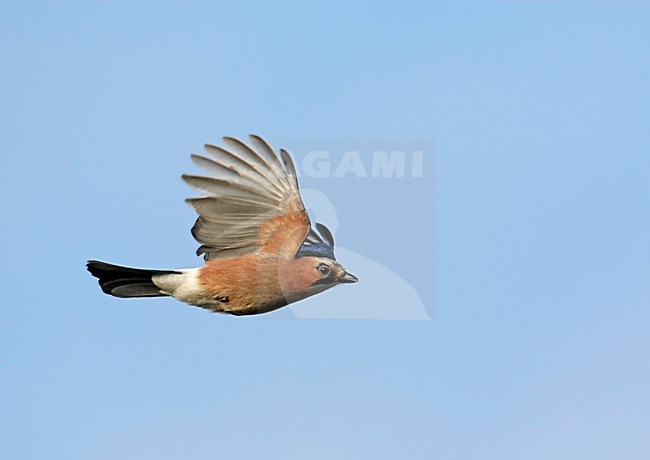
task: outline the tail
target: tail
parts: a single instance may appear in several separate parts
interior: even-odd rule
[[[87,269],[93,276],[99,279],[99,284],[103,292],[107,294],[122,298],[143,297],[152,297],[165,296],[155,284],[152,280],[153,275],[176,274],[180,274],[179,272],[164,270],[153,270],[139,269],[119,266],[93,260],[87,261]]]

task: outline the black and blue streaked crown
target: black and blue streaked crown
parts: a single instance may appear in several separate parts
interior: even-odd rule
[[[336,260],[334,252],[334,241],[333,236],[329,229],[324,224],[317,223],[316,226],[318,233],[312,228],[296,254],[296,257],[304,257],[308,256],[315,257],[323,257]]]

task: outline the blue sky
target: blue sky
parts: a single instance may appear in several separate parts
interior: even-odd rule
[[[0,310],[0,458],[451,458],[540,459],[649,458],[650,421],[650,139],[647,126],[650,119],[650,7],[642,2],[437,3],[211,2],[69,3],[0,1],[0,191],[2,303]],[[179,180],[180,173],[196,171],[188,156],[225,135],[244,136],[254,131],[301,158],[305,150],[331,146],[335,163],[347,147],[360,149],[367,162],[370,149],[388,145],[426,151],[423,178],[302,177],[301,184],[314,198],[314,212],[335,228],[340,260],[362,279],[260,319],[217,316],[167,299],[122,300],[104,296],[83,266],[89,257],[142,267],[171,268],[199,266],[189,229],[196,215],[182,201],[194,193]],[[422,305],[428,321],[295,319],[396,314]],[[318,192],[328,197],[323,208],[317,204]]]

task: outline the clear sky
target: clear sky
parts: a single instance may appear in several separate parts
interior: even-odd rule
[[[0,274],[0,457],[28,459],[216,458],[351,459],[563,459],[650,459],[650,7],[645,2],[453,2],[286,2],[86,2],[1,2],[0,7]],[[306,171],[301,178],[311,212],[336,231],[339,259],[362,280],[257,319],[219,316],[166,299],[120,300],[103,295],[83,265],[89,257],[139,267],[184,268],[200,265],[189,230],[196,215],[182,200],[195,194],[178,179],[182,172],[196,172],[188,156],[225,135],[257,133],[292,151],[303,169],[308,152],[327,150],[331,173],[322,177]],[[369,176],[375,151],[424,152],[421,177],[363,177],[356,164],[341,178],[334,173],[349,151],[358,151]]]

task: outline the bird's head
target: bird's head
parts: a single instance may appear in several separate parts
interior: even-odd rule
[[[358,282],[358,278],[347,272],[343,266],[336,261],[334,254],[334,241],[331,233],[323,224],[316,224],[319,234],[312,229],[299,250],[296,256],[287,267],[281,278],[285,297],[294,300],[305,298],[317,294],[337,285]]]
[[[289,299],[305,298],[317,294],[340,284],[358,283],[358,278],[347,272],[345,268],[335,260],[325,257],[318,257],[308,256],[295,259],[288,265],[281,278],[284,295]]]

